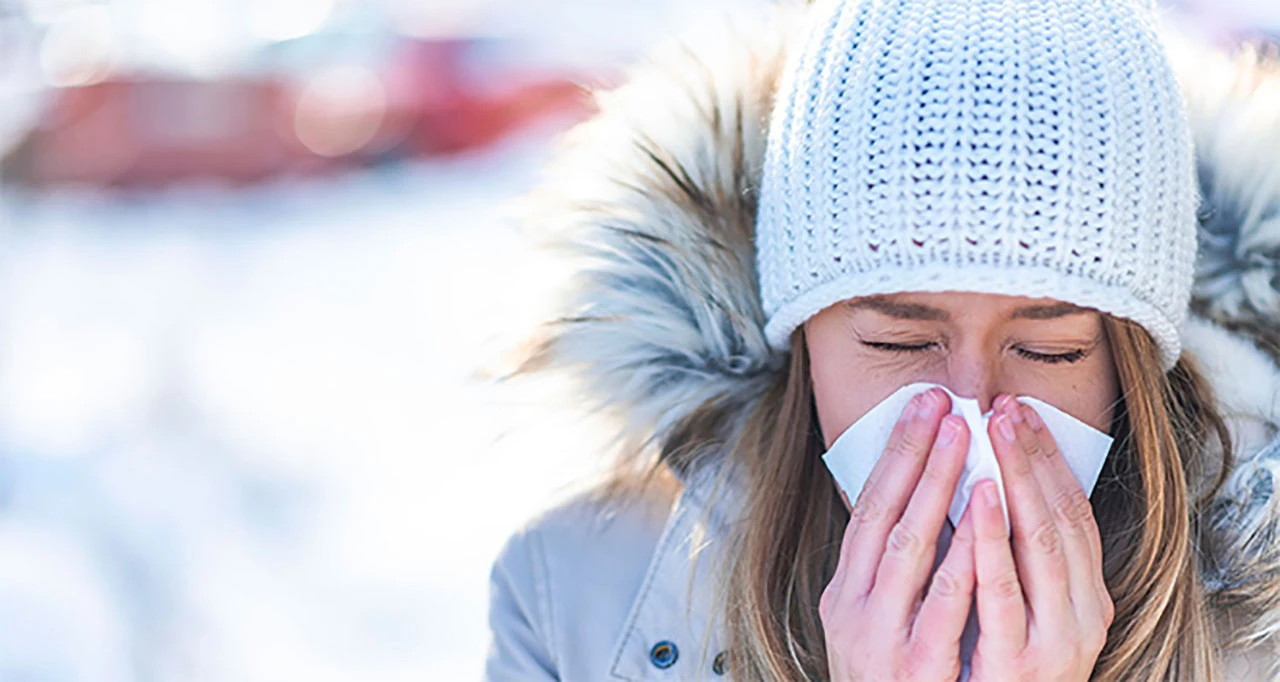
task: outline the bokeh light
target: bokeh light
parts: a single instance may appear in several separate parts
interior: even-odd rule
[[[293,39],[313,33],[323,25],[334,9],[334,0],[258,0],[249,5],[249,22],[251,30],[262,39],[273,41]]]
[[[301,143],[316,154],[328,157],[354,153],[373,140],[385,116],[387,100],[386,92],[379,77],[368,69],[355,66],[340,66],[328,69],[314,76],[305,85],[298,98],[295,117],[296,134]]]
[[[118,63],[120,49],[111,11],[105,5],[89,5],[60,12],[51,22],[40,50],[40,63],[46,82],[53,87],[83,86],[102,81]]]

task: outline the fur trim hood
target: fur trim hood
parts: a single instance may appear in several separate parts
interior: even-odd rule
[[[780,6],[752,10],[659,55],[633,71],[621,87],[597,95],[600,114],[571,131],[532,206],[537,235],[579,260],[554,320],[545,325],[523,370],[559,369],[573,373],[591,407],[622,417],[619,440],[659,458],[691,419],[712,419],[726,434],[735,432],[788,360],[767,346],[754,266],[753,230],[766,129],[776,80],[804,8]],[[1200,248],[1191,315],[1183,333],[1184,347],[1201,361],[1215,387],[1237,443],[1237,461],[1226,486],[1201,519],[1204,578],[1218,615],[1228,621],[1234,638],[1260,644],[1280,629],[1280,406],[1280,120],[1280,66],[1249,50],[1233,56],[1191,43],[1168,26],[1168,45],[1192,118],[1201,189]],[[688,483],[692,471],[674,471]]]

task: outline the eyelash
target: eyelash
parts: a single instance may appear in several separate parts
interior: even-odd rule
[[[1045,354],[1037,353],[1016,347],[1015,351],[1025,358],[1047,364],[1074,363],[1082,359],[1088,353],[1080,349],[1062,354]],[[887,351],[900,353],[915,352],[926,350],[936,344],[932,343],[915,346],[889,343],[864,341],[863,343],[874,348]]]

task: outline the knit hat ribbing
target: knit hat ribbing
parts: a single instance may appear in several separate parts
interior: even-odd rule
[[[769,344],[785,350],[791,331],[823,308],[850,297],[910,291],[966,291],[1055,298],[1130,319],[1147,328],[1158,344],[1167,371],[1180,355],[1179,329],[1188,311],[1196,250],[1197,189],[1192,142],[1181,93],[1158,36],[1154,8],[1145,0],[831,0],[814,6],[807,35],[783,72],[770,124],[757,225],[757,265]]]

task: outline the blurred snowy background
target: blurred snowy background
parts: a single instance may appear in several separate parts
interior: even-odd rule
[[[534,321],[555,276],[514,228],[507,202],[531,187],[558,131],[587,114],[576,84],[608,83],[655,40],[745,0],[0,0],[0,682],[215,682],[476,679],[484,656],[487,566],[507,534],[562,487],[593,468],[593,434],[567,409],[496,391],[472,378],[473,367],[501,347],[503,332]],[[1208,39],[1224,44],[1280,35],[1280,4],[1272,0],[1185,0],[1175,9]]]

